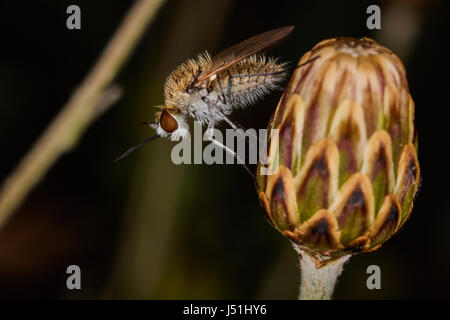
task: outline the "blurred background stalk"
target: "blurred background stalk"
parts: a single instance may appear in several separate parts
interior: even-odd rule
[[[28,193],[62,154],[73,148],[84,131],[96,118],[118,99],[120,93],[116,90],[105,95],[104,91],[111,82],[133,49],[143,33],[146,27],[155,15],[164,0],[138,0],[125,17],[115,34],[92,69],[61,111],[51,123],[29,152],[21,161],[18,166],[3,184],[0,190],[0,228]]]

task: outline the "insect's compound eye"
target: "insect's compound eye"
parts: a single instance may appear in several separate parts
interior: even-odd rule
[[[168,112],[164,110],[161,114],[160,119],[160,125],[164,131],[168,132],[166,133],[171,133],[178,129],[178,123],[174,117]]]

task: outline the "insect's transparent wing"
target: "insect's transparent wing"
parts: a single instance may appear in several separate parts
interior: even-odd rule
[[[279,45],[293,30],[295,26],[288,26],[269,31],[252,37],[224,50],[218,54],[212,57],[212,59],[198,77],[195,83],[197,84],[207,79],[213,75],[248,57],[256,53],[269,50]]]

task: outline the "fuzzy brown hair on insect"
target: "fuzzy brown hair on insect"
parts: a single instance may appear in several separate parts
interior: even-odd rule
[[[230,103],[235,107],[244,107],[253,104],[260,98],[272,90],[277,88],[277,85],[283,80],[287,73],[287,65],[263,54],[255,54],[234,64],[228,68],[219,72],[211,78],[204,81],[201,85],[209,90],[216,90],[217,94],[224,95],[230,94]],[[208,51],[200,54],[194,59],[189,59],[177,67],[169,76],[166,81],[164,90],[165,100],[165,105],[163,108],[171,112],[178,113],[183,108],[186,92],[186,88],[194,82],[196,76],[210,63],[211,57]],[[231,75],[231,82],[228,81]]]

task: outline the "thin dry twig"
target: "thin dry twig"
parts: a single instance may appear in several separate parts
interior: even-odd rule
[[[162,4],[165,0],[139,0],[132,6],[114,35],[92,69],[60,112],[50,124],[32,148],[0,188],[0,228],[4,225],[7,220],[29,192],[63,153],[73,148],[87,127],[118,98],[117,88],[113,87],[112,91],[105,90],[109,85],[126,59],[130,54],[150,21],[151,21]]]

